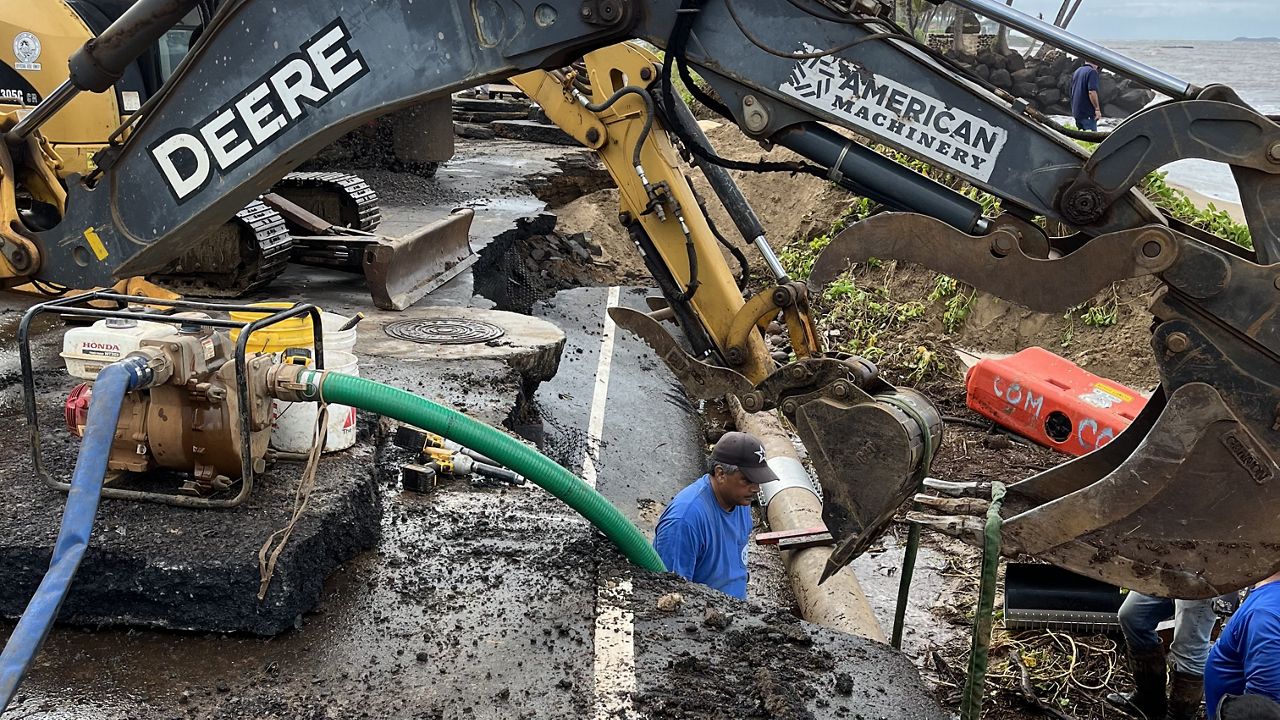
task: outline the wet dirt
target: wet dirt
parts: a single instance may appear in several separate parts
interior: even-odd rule
[[[667,576],[638,573],[635,579],[636,655],[639,683],[635,699],[636,709],[649,718],[771,718],[797,720],[804,718],[861,718],[940,719],[948,715],[930,699],[906,657],[881,644],[805,623],[787,612],[767,610]],[[680,602],[658,602],[678,593]]]
[[[397,156],[394,150],[392,120],[387,116],[369,122],[349,132],[325,147],[298,167],[300,171],[345,169],[370,170],[389,170],[426,179],[433,177],[440,164],[435,162],[420,162],[403,159]]]

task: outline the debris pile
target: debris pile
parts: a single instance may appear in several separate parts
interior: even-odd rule
[[[505,99],[492,99],[481,97],[458,97],[454,98],[453,115],[456,136],[481,140],[491,139],[495,137],[577,147],[578,142],[553,123],[549,122],[541,109],[521,93]]]

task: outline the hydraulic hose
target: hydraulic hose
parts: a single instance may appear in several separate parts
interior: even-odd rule
[[[607,536],[632,563],[651,571],[662,572],[667,569],[651,544],[638,528],[596,490],[547,457],[502,432],[455,411],[408,392],[375,381],[328,371],[303,370],[298,379],[303,388],[296,390],[297,395],[304,399],[334,403],[368,410],[437,434],[483,454],[540,486],[581,514]]]
[[[119,415],[126,393],[140,384],[148,371],[143,360],[129,358],[104,367],[95,381],[93,395],[64,513],[49,568],[9,638],[0,657],[0,713],[4,712],[33,663],[58,613],[87,547],[95,518]]]

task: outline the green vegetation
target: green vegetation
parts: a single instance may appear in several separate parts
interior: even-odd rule
[[[1236,222],[1226,211],[1218,209],[1212,202],[1205,208],[1198,208],[1184,192],[1166,183],[1167,173],[1153,172],[1144,179],[1140,186],[1142,191],[1151,201],[1177,219],[1204,230],[1247,248],[1253,247],[1250,233],[1246,225]]]
[[[944,359],[950,357],[931,345],[901,339],[922,334],[909,332],[912,328],[923,331],[929,326],[929,307],[936,303],[944,307],[943,315],[952,318],[953,327],[959,327],[974,295],[953,281],[949,290],[935,298],[893,297],[889,292],[898,264],[872,259],[827,285],[820,295],[810,299],[827,334],[829,349],[855,354],[904,374],[909,382],[918,382],[935,377],[946,370]],[[783,264],[793,277],[808,277],[817,256],[838,232],[869,215],[874,208],[865,198],[856,198],[841,213],[827,231],[807,240],[790,244],[779,254]]]
[[[969,289],[967,293],[956,280],[944,275],[937,275],[934,286],[928,298],[930,302],[943,301],[945,307],[942,318],[944,327],[949,334],[959,329],[967,318],[973,302],[976,297],[976,290]]]

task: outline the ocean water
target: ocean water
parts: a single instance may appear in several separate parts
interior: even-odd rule
[[[1222,84],[1233,88],[1247,102],[1263,114],[1280,114],[1280,75],[1276,70],[1280,65],[1280,43],[1187,41],[1115,41],[1102,43],[1111,49],[1199,86]],[[1197,159],[1180,160],[1166,167],[1170,181],[1195,190],[1209,197],[1239,203],[1239,195],[1228,166]]]

